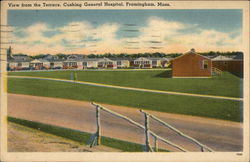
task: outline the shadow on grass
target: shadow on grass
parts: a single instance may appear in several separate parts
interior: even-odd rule
[[[155,76],[155,77],[166,78],[172,78],[172,70],[168,70],[164,71],[156,75]],[[232,74],[240,78],[243,78],[244,76],[245,75],[241,72],[242,73],[238,72],[229,72]]]
[[[52,125],[45,124],[37,122],[21,119],[16,118],[12,117],[8,117],[8,121],[32,128],[40,131],[48,133],[65,138],[75,141],[76,141],[82,144],[88,145],[90,141],[89,140],[91,136],[91,134],[89,133],[76,130]],[[143,152],[144,148],[144,145],[142,145],[134,143],[107,137],[102,136],[101,141],[103,145],[118,149],[127,152]],[[161,149],[158,151],[165,152],[166,152],[166,150]]]
[[[243,72],[229,72],[232,74],[240,78],[243,78],[244,75]]]
[[[172,70],[168,70],[164,71],[156,75],[155,76],[155,77],[166,78],[172,78]]]

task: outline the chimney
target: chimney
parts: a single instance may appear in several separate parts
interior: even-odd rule
[[[195,49],[193,47],[190,51],[190,52],[195,53]]]

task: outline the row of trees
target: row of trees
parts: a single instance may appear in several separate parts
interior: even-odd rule
[[[154,52],[156,53],[145,53],[129,54],[125,53],[117,54],[105,53],[107,54],[92,54],[86,56],[89,58],[104,58],[102,57],[111,58],[132,58],[147,57],[165,57],[168,55],[164,53]]]
[[[115,54],[108,53],[102,54],[95,54],[83,55],[84,58],[105,58],[103,57],[110,58],[131,58],[148,57],[165,57],[174,58],[181,55],[181,53],[168,53],[170,54],[164,53],[157,52],[153,53],[146,53],[128,54],[127,53]],[[218,52],[211,51],[210,52],[206,52],[200,53],[199,54],[206,56],[208,56],[215,57],[219,55],[230,56],[240,55],[243,54],[243,53],[239,51],[226,52],[222,52],[216,51]],[[51,54],[41,54],[34,56],[29,56],[34,59],[38,59],[43,58]],[[61,59],[65,59],[71,54],[65,54],[59,53],[61,54],[55,54]],[[14,54],[14,56],[27,56],[29,55],[23,54]]]
[[[216,51],[218,52],[211,51],[209,52],[200,53],[201,55],[208,56],[219,56],[217,55],[230,56],[241,55],[244,53],[239,51],[226,52],[222,52]]]

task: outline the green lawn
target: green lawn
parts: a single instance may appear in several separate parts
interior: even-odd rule
[[[77,79],[81,81],[85,81],[99,83],[132,87],[141,88],[160,90],[174,91],[179,92],[183,92],[199,94],[203,94],[223,96],[234,97],[242,97],[242,92],[240,92],[240,86],[241,82],[240,78],[225,71],[221,76],[214,76],[211,78],[171,78],[171,70],[138,71],[122,71],[116,70],[118,71],[77,71]],[[34,76],[55,78],[70,79],[72,71],[51,71],[47,72],[12,72],[8,75],[13,75]]]
[[[100,103],[104,103],[116,105],[121,105],[140,108],[164,112],[175,113],[199,116],[215,118],[236,121],[241,121],[240,114],[240,106],[243,102],[236,101],[216,99],[196,97],[186,96],[182,96],[162,94],[126,90],[103,87],[97,87],[88,85],[84,85],[62,82],[43,80],[22,79],[12,78],[8,78],[8,93],[14,93],[25,94],[37,96],[43,96],[72,99],[84,101],[92,101]],[[58,76],[60,74],[65,75],[65,72],[58,72]],[[109,73],[105,73],[103,74],[112,75]],[[81,74],[86,74],[84,72]],[[196,79],[191,79],[194,81]],[[205,91],[207,89],[202,89]]]

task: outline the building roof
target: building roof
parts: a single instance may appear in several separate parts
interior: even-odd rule
[[[29,62],[33,60],[28,56],[14,56],[10,59],[8,59],[8,62]]]
[[[83,59],[85,57],[83,55],[77,54],[72,54],[68,56],[67,59],[68,60],[73,59],[71,60],[79,59]]]
[[[197,53],[193,47],[190,51],[186,52],[183,54],[175,58],[171,59],[171,61],[173,61],[182,57],[189,54],[195,54],[200,56],[206,59],[211,60],[209,57],[204,56]]]
[[[112,62],[114,61],[108,58],[101,58],[98,60],[96,61],[103,62],[101,61],[108,62]]]
[[[232,58],[235,60],[243,60],[244,57],[243,54],[239,54],[234,57]]]
[[[137,58],[133,61],[150,61],[150,59],[145,57],[140,57],[138,58]]]
[[[191,50],[183,54],[197,54],[194,48],[191,48],[193,49],[189,49]]]
[[[33,60],[32,59],[31,63],[43,63],[39,60],[37,59]]]
[[[68,62],[82,62],[91,61],[102,62],[100,61],[105,62],[110,62],[114,61],[108,58],[81,58],[79,59],[71,59],[63,60],[61,61]]]
[[[46,56],[42,59],[51,60],[58,60],[60,58],[58,56],[54,55],[48,55]]]
[[[151,57],[147,59],[154,61],[157,60],[160,60],[169,61],[169,58],[163,57],[153,57],[155,58]]]
[[[100,59],[98,58],[85,58],[80,60],[84,61],[98,61]]]
[[[31,60],[16,60],[12,59],[14,60],[8,60],[9,63],[12,62],[16,63],[15,62],[17,63],[24,62],[31,62]]]
[[[212,61],[229,61],[234,59],[226,56],[220,55],[212,59]]]
[[[28,56],[13,56],[13,59],[17,61],[21,60],[22,61],[31,61],[32,59]]]
[[[110,58],[111,60],[116,61],[131,61],[135,59],[129,58],[121,58],[123,57],[119,58],[120,57],[116,58]]]
[[[50,62],[48,60],[44,59],[39,59],[40,62]]]
[[[65,61],[65,59],[44,59],[50,62],[61,62]]]

